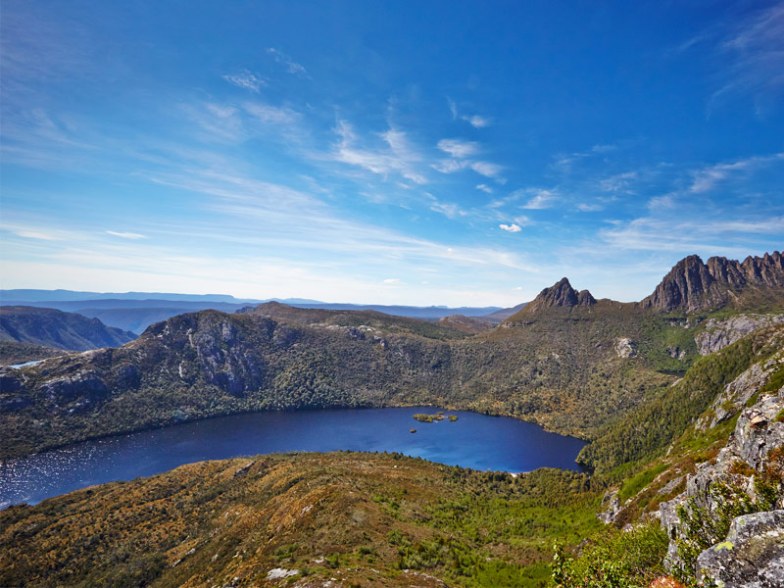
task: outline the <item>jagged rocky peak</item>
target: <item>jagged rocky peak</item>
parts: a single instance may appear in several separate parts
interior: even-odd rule
[[[571,285],[568,279],[565,277],[551,287],[543,289],[537,297],[530,304],[526,306],[526,312],[535,312],[544,308],[559,307],[592,306],[597,302],[588,290],[577,291]]]
[[[642,307],[666,311],[681,309],[689,312],[709,308],[718,308],[730,302],[735,295],[750,287],[775,289],[784,287],[784,258],[778,251],[759,257],[748,257],[742,262],[721,257],[711,257],[705,264],[698,255],[690,255],[678,262],[664,278],[652,294],[641,302]]]

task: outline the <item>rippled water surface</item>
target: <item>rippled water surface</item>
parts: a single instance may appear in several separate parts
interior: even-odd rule
[[[412,418],[415,413],[434,413],[438,409],[415,407],[410,408],[354,409],[258,413],[223,417],[121,436],[86,442],[22,459],[3,462],[0,466],[0,508],[19,502],[36,503],[46,498],[96,484],[153,475],[189,462],[274,452],[350,450],[361,451],[393,451],[442,463],[484,470],[523,472],[542,467],[578,469],[574,461],[584,442],[578,439],[546,432],[539,426],[509,418],[488,416],[467,412],[446,412],[459,416],[456,422],[419,423]]]

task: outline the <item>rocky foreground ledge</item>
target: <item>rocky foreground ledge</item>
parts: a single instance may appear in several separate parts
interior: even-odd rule
[[[666,563],[671,570],[696,564],[697,579],[707,585],[731,588],[777,588],[784,584],[784,497],[781,492],[784,468],[784,387],[775,394],[762,397],[752,406],[742,411],[730,440],[714,459],[704,463],[687,479],[686,491],[660,506],[661,522],[671,538]],[[729,533],[717,535],[729,521]],[[701,550],[707,540],[713,544]]]

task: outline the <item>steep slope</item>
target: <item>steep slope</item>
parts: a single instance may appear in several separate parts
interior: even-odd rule
[[[33,344],[67,350],[83,351],[100,347],[116,347],[134,339],[135,334],[104,325],[100,320],[86,318],[79,314],[63,312],[54,309],[19,306],[2,306],[0,310],[0,340]]]
[[[640,303],[642,307],[667,312],[677,310],[689,312],[719,308],[730,305],[740,308],[750,305],[763,305],[772,299],[779,300],[784,289],[784,258],[778,251],[759,257],[748,257],[742,262],[721,257],[711,257],[706,264],[696,255],[689,256],[677,263],[656,288],[654,292]]]
[[[774,588],[784,584],[784,347],[784,326],[763,328],[696,362],[684,379],[665,394],[610,426],[608,434],[598,438],[585,452],[593,458],[593,484],[610,486],[602,519],[612,524],[583,542],[574,559],[561,550],[556,557],[555,580],[565,588],[583,587],[600,577],[618,586],[732,586],[736,588]],[[639,568],[629,564],[628,555],[644,551],[654,556],[650,565],[661,577],[655,582]]]

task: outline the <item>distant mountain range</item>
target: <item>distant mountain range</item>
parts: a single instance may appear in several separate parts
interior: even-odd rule
[[[329,303],[301,298],[259,300],[235,298],[229,295],[199,295],[137,292],[117,293],[80,292],[67,290],[0,290],[0,306],[30,306],[50,308],[77,313],[90,318],[97,318],[107,325],[140,334],[150,325],[183,313],[210,309],[231,313],[246,307],[268,302],[281,302],[293,307],[330,310],[378,311],[390,315],[435,320],[454,315],[461,315],[469,317],[487,317],[491,325],[497,323],[513,313],[515,309],[502,309],[498,307],[469,307],[451,308],[439,306],[423,307],[396,305],[363,305],[344,303]]]
[[[13,343],[30,344],[51,348],[74,351],[83,351],[100,347],[117,347],[136,338],[133,333],[104,325],[100,320],[54,309],[22,306],[2,306],[0,310],[0,341]]]

